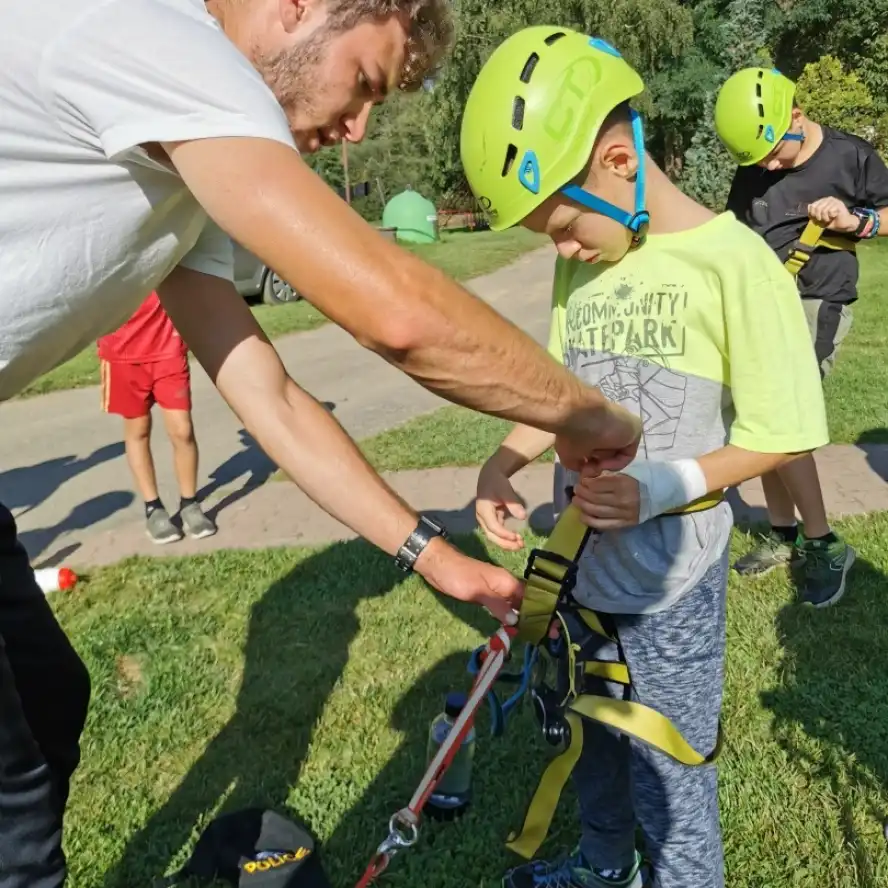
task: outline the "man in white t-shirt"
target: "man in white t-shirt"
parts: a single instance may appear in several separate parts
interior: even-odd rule
[[[382,482],[334,418],[287,375],[276,352],[232,286],[232,237],[270,266],[355,339],[428,389],[454,402],[555,432],[561,458],[574,466],[590,458],[617,469],[633,458],[640,430],[636,419],[581,384],[518,329],[439,272],[387,241],[334,195],[299,157],[323,145],[362,139],[371,108],[393,89],[415,90],[442,59],[452,31],[446,0],[28,0],[0,6],[0,401],[120,325],[152,289],[227,402],[263,448],[320,506],[446,594],[486,606],[499,619],[509,619],[523,587],[510,573],[462,555]],[[9,511],[0,506],[0,888],[56,888],[66,879],[60,834],[70,775],[76,767],[90,687],[86,672],[39,592]]]

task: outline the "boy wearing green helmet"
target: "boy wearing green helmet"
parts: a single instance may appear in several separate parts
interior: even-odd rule
[[[857,299],[858,261],[853,249],[856,241],[888,233],[888,169],[872,146],[860,138],[811,121],[796,104],[794,83],[774,69],[752,67],[736,72],[721,86],[715,108],[715,126],[720,139],[738,165],[726,207],[764,239],[783,261],[796,257],[789,266],[796,275],[822,378],[832,369],[839,346],[852,326],[851,304]],[[796,567],[803,601],[818,606],[834,604],[843,594],[847,575],[856,553],[829,527],[814,457],[809,455],[778,472],[767,473],[762,479],[771,528],[752,552],[737,561],[733,568],[742,575],[761,575],[790,562]],[[829,229],[816,249],[795,250],[810,218]],[[801,515],[805,532],[800,533],[796,523],[796,508]]]
[[[803,313],[793,283],[771,249],[729,213],[715,215],[679,191],[645,153],[641,118],[628,104],[645,87],[637,74],[608,43],[561,27],[531,27],[511,36],[488,59],[470,93],[462,122],[461,155],[468,182],[497,230],[518,224],[549,235],[557,247],[549,351],[584,380],[641,417],[644,431],[636,460],[619,474],[604,473],[593,462],[566,474],[586,523],[600,532],[593,550],[581,555],[573,596],[613,628],[630,671],[633,697],[669,718],[701,758],[716,749],[722,696],[728,551],[733,519],[723,491],[827,442],[823,395]],[[557,862],[532,861],[505,874],[507,888],[641,888],[645,880],[634,839],[636,825],[641,826],[656,888],[723,888],[723,856],[714,765],[683,765],[650,746],[586,721],[582,752],[573,772],[582,814],[581,840],[573,852]],[[517,425],[481,470],[475,514],[490,540],[507,549],[521,549],[522,539],[503,524],[506,513],[521,513],[510,476],[551,447],[551,435]],[[600,680],[593,693],[621,696],[625,688]],[[617,647],[603,638],[597,657],[615,660]],[[767,316],[756,308],[763,291],[772,303]]]

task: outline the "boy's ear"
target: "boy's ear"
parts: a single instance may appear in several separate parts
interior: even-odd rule
[[[603,171],[614,174],[624,179],[632,179],[638,171],[639,160],[632,141],[617,137],[603,141],[599,148],[596,166]]]

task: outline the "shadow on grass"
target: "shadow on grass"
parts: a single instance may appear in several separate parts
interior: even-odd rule
[[[762,704],[774,714],[774,736],[802,771],[827,784],[836,805],[835,817],[844,839],[844,845],[854,856],[859,888],[881,888],[887,868],[883,853],[881,863],[866,853],[874,845],[861,841],[860,830],[865,829],[870,839],[880,834],[888,812],[888,806],[872,799],[884,799],[888,778],[888,631],[888,577],[872,563],[859,558],[851,573],[846,594],[835,607],[821,610],[790,604],[777,614],[778,637],[785,652],[781,687],[761,694]],[[853,815],[863,793],[869,795],[866,824]]]
[[[104,874],[103,888],[129,888],[147,885],[181,865],[181,850],[215,813],[256,805],[285,809],[291,789],[297,783],[314,731],[333,689],[339,684],[360,625],[356,609],[364,599],[384,595],[404,579],[386,555],[360,539],[336,544],[302,562],[286,576],[273,584],[251,608],[244,652],[245,665],[234,716],[221,729],[163,805],[128,842],[118,862]],[[330,874],[344,873],[341,884],[354,884],[357,857],[369,855],[383,836],[388,816],[405,803],[421,773],[424,738],[411,735],[407,757],[387,767],[376,791],[348,817],[349,826],[337,831],[328,853]],[[448,688],[469,688],[466,655],[434,667],[431,677],[413,689],[399,706],[399,712],[427,727]],[[464,606],[442,595],[439,600],[485,636],[494,630],[497,624],[478,607]],[[461,550],[489,561],[477,538],[458,539]],[[360,842],[354,838],[352,823],[359,823]],[[346,771],[340,779],[347,784],[350,778]]]

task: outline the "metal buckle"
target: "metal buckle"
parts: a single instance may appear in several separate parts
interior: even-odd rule
[[[547,743],[553,746],[569,745],[571,733],[569,724],[559,711],[554,699],[556,695],[550,688],[543,686],[530,691],[534,706],[534,710],[544,738]]]
[[[544,549],[534,548],[530,553],[524,573],[525,580],[535,575],[552,582],[560,583],[562,595],[573,590],[575,586],[578,568],[577,563],[558,554]],[[537,558],[544,558],[565,568],[564,577],[560,580],[547,572],[536,567]]]

